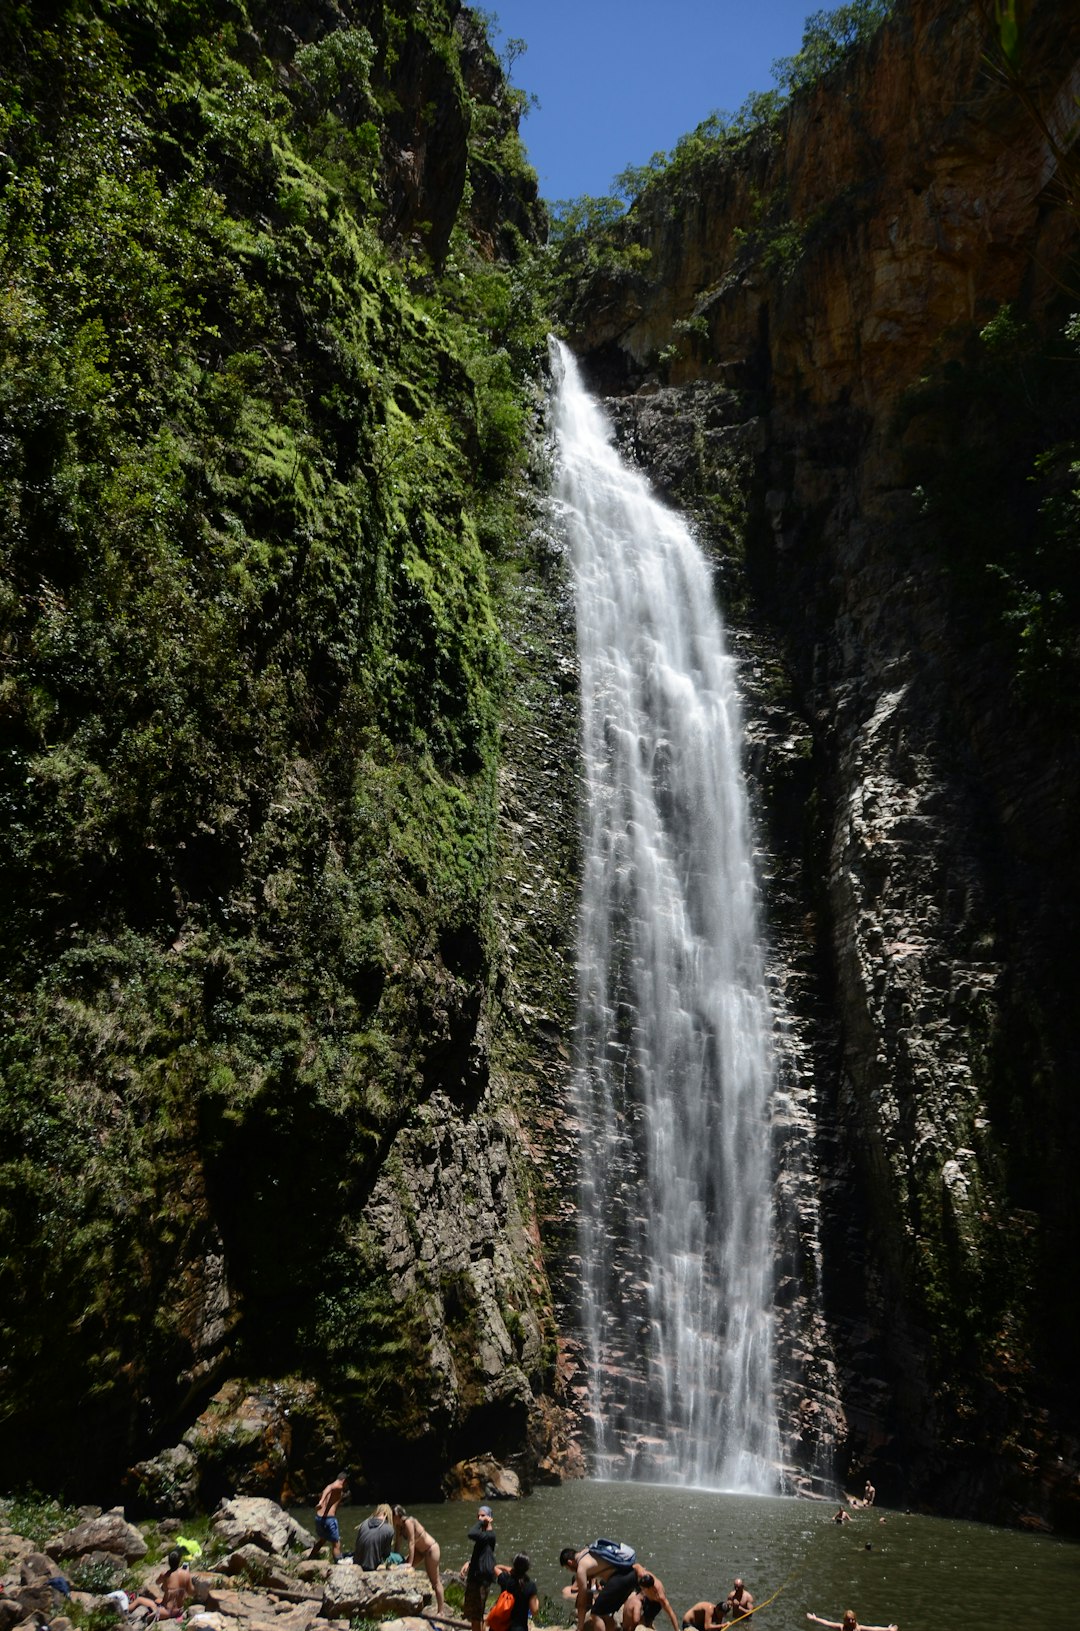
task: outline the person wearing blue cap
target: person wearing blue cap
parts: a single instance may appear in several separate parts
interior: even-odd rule
[[[483,1631],[483,1622],[487,1599],[496,1571],[495,1556],[496,1540],[491,1506],[483,1504],[478,1507],[477,1521],[467,1534],[473,1548],[468,1564],[462,1570],[465,1586],[463,1614],[471,1625],[471,1631]]]

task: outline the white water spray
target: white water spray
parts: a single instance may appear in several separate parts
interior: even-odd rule
[[[777,1439],[772,1370],[771,1181],[768,1120],[773,1063],[746,795],[740,764],[741,712],[708,565],[682,519],[661,505],[613,448],[611,427],[583,388],[572,355],[555,344],[557,493],[574,562],[586,794],[580,922],[577,1086],[581,1139],[580,1227],[582,1318],[599,1476],[637,1476],[716,1488],[767,1491],[777,1488]]]

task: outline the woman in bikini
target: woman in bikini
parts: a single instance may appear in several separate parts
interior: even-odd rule
[[[161,1601],[147,1596],[137,1596],[129,1601],[129,1611],[144,1607],[150,1610],[156,1619],[180,1619],[186,1611],[187,1603],[195,1593],[189,1569],[182,1561],[180,1551],[174,1548],[168,1555],[166,1568],[158,1578],[158,1585],[162,1593]]]
[[[436,1602],[436,1613],[442,1616],[445,1612],[445,1603],[439,1567],[441,1553],[439,1545],[419,1522],[408,1515],[402,1506],[397,1505],[393,1507],[394,1547],[404,1558],[407,1566],[416,1567],[422,1562],[434,1590]]]

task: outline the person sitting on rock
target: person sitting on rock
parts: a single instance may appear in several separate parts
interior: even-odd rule
[[[167,1567],[158,1578],[158,1586],[162,1594],[160,1601],[150,1596],[139,1596],[129,1600],[129,1612],[139,1608],[149,1609],[154,1618],[160,1620],[182,1618],[189,1601],[194,1595],[194,1589],[189,1568],[183,1563],[180,1551],[174,1547],[167,1556]]]
[[[435,1593],[436,1613],[441,1616],[445,1614],[445,1602],[439,1567],[441,1553],[439,1545],[416,1519],[409,1516],[401,1505],[396,1505],[392,1508],[395,1550],[403,1556],[406,1566],[417,1568],[422,1561]]]
[[[384,1503],[376,1507],[373,1513],[362,1521],[357,1530],[354,1546],[354,1561],[362,1569],[369,1572],[378,1569],[388,1558],[392,1550],[394,1534],[391,1508]]]

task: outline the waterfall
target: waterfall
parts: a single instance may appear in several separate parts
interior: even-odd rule
[[[773,1069],[746,792],[740,766],[741,709],[708,564],[684,522],[658,501],[612,446],[612,428],[582,386],[573,356],[553,341],[558,507],[573,561],[581,690],[584,797],[576,1080],[580,1149],[581,1319],[598,1474],[755,1491],[776,1489],[778,1448],[772,1372],[772,1267],[769,1114]]]

